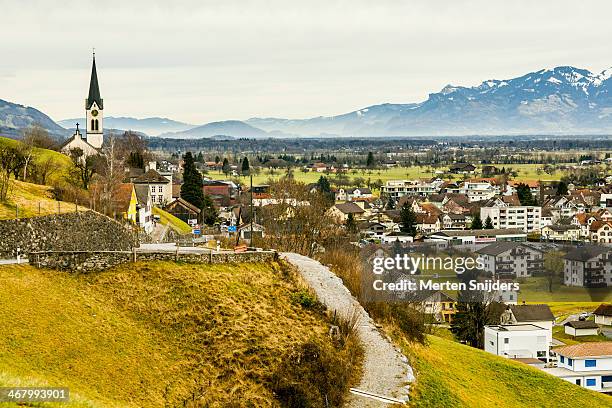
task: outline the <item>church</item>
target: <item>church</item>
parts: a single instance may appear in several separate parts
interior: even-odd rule
[[[101,153],[101,149],[103,142],[103,99],[101,98],[97,75],[95,56],[94,52],[88,96],[85,101],[86,119],[86,133],[84,138],[81,133],[78,122],[76,125],[76,130],[72,137],[65,142],[61,148],[62,153],[69,154],[71,149],[80,148],[83,152],[85,156],[95,155]]]

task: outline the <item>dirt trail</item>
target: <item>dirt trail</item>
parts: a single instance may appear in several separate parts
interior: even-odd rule
[[[358,335],[363,344],[365,353],[363,378],[357,388],[362,391],[406,401],[408,401],[409,383],[414,381],[414,375],[406,357],[385,337],[381,334],[368,314],[334,273],[317,261],[295,253],[284,253],[280,255],[297,268],[304,279],[315,292],[318,298],[328,309],[337,311],[338,315],[349,317],[354,311],[359,315]],[[384,407],[389,405],[356,395],[352,395],[346,406],[357,408]]]

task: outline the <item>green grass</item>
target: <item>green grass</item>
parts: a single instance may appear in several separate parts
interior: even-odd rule
[[[154,215],[158,215],[160,218],[160,222],[164,225],[168,225],[176,232],[180,234],[192,234],[192,228],[188,224],[171,214],[157,207],[153,207],[152,211]]]
[[[50,174],[46,183],[48,185],[60,184],[64,183],[65,178],[72,164],[71,158],[61,153],[51,150],[39,148],[34,148],[33,153],[33,163],[38,164],[42,163],[49,159],[53,160],[58,167],[58,170]],[[21,144],[21,142],[16,140],[7,138],[0,136],[0,146],[11,146],[15,147]]]
[[[16,180],[11,180],[11,187],[6,202],[0,202],[0,219],[15,219],[18,213],[20,218],[25,217],[32,217],[36,216],[70,212],[74,212],[76,208],[74,203],[53,200],[50,187],[35,184],[27,183]],[[87,208],[79,206],[79,211],[85,211]]]
[[[448,407],[496,407],[547,407],[610,406],[612,398],[595,392],[590,391],[544,373],[535,368],[497,356],[436,336],[428,336],[428,346],[410,343],[395,332],[394,338],[409,358],[418,380],[412,387],[410,406],[439,408]]]
[[[553,284],[553,291],[549,292],[547,279],[542,277],[527,278],[525,282],[520,284],[519,302],[525,301],[532,303],[555,303],[560,302],[579,303],[584,302],[586,307],[590,308],[593,304],[612,301],[612,292],[607,288],[585,289],[587,288],[566,286],[556,283]]]
[[[357,170],[356,172],[350,171],[344,174],[351,179],[362,178],[367,181],[369,179],[372,181],[381,180],[385,182],[389,180],[408,179],[429,178],[438,176],[444,179],[448,179],[449,175],[445,174],[438,175],[434,173],[437,170],[448,171],[448,166],[437,168],[433,168],[429,166],[413,166],[409,167],[398,167],[381,170]],[[514,180],[558,180],[567,173],[565,172],[556,172],[551,175],[542,172],[538,174],[538,169],[544,165],[536,164],[499,164],[495,166],[502,167],[511,168],[517,171],[518,175]],[[332,180],[337,176],[334,174],[329,174],[313,172],[304,172],[299,169],[294,169],[293,175],[296,180],[306,183],[314,183],[322,176],[326,176]],[[260,184],[266,183],[270,179],[277,179],[287,174],[282,170],[277,170],[272,173],[267,169],[263,169],[260,173],[253,176],[253,184]],[[205,175],[214,179],[225,179],[227,178],[223,173],[216,171],[211,171]],[[250,181],[249,177],[238,177],[242,184],[248,185]],[[453,180],[461,180],[463,175],[450,175]],[[483,166],[477,165],[478,170],[476,174],[468,177],[480,177],[479,169]]]
[[[149,262],[121,266],[102,273],[76,275],[15,265],[0,268],[0,385],[33,385],[44,384],[69,387],[80,406],[107,407],[143,407],[182,406],[188,400],[195,399],[195,405],[212,407],[241,406],[279,406],[270,388],[270,374],[287,359],[288,354],[309,340],[328,343],[328,326],[320,312],[305,308],[290,300],[298,285],[279,264],[197,265],[166,262]],[[358,366],[348,371],[359,373]]]

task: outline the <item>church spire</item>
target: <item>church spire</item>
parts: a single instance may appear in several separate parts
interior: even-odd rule
[[[88,97],[86,103],[86,109],[90,109],[94,102],[98,105],[99,109],[103,109],[103,100],[100,95],[100,92],[98,83],[96,67],[95,58],[95,50],[93,56],[93,61],[91,75]]]

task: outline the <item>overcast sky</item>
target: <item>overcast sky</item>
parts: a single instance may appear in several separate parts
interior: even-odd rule
[[[612,1],[501,1],[487,0],[359,1],[310,0],[304,1],[153,1],[56,1],[0,0],[0,51],[0,98],[35,107],[57,120],[82,116],[90,72],[92,46],[96,48],[98,73],[106,116],[165,117],[197,124],[218,120],[271,116],[294,118],[339,114],[382,102],[404,103],[421,101],[447,84],[472,86],[490,78],[505,79],[543,68],[567,64],[599,72],[612,65]]]

